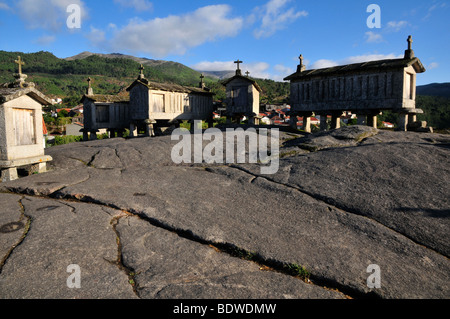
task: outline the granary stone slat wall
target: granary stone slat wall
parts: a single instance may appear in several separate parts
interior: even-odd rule
[[[324,76],[291,83],[291,106],[294,111],[337,111],[342,110],[355,111],[363,109],[386,109],[401,108],[403,105],[403,98],[402,93],[403,79],[401,73],[397,72],[381,72],[383,73],[360,74],[341,76],[332,76],[328,77]]]
[[[419,59],[415,57],[411,48],[412,38],[411,35],[408,39],[408,48],[403,59],[394,59],[366,62],[307,71],[303,63],[303,55],[300,56],[300,64],[297,68],[297,72],[284,79],[291,82],[291,124],[296,128],[297,116],[303,116],[304,130],[310,132],[309,117],[315,113],[321,117],[321,128],[326,129],[327,125],[326,120],[328,115],[332,116],[331,128],[336,128],[340,127],[340,117],[344,111],[349,111],[357,114],[359,123],[366,123],[377,127],[377,115],[384,110],[392,110],[399,113],[399,129],[406,130],[409,123],[417,121],[415,114],[424,112],[415,108],[416,90],[416,74],[425,72],[425,69]]]

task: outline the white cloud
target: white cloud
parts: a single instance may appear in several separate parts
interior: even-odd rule
[[[52,43],[56,40],[56,37],[51,35],[46,35],[38,38],[35,42],[36,43],[40,45],[44,46],[48,45]]]
[[[389,31],[394,32],[398,32],[403,28],[409,25],[407,21],[391,21],[387,23],[387,25],[386,30]]]
[[[243,20],[240,16],[235,18],[229,17],[232,8],[227,5],[213,5],[200,8],[195,11],[182,15],[173,15],[163,18],[157,18],[150,20],[144,21],[136,19],[131,20],[128,25],[122,28],[118,28],[109,42],[109,47],[116,51],[127,51],[131,53],[145,53],[160,58],[171,54],[184,55],[189,48],[198,46],[206,42],[211,42],[219,38],[230,37],[236,36],[243,26]]]
[[[387,54],[389,55],[377,54],[369,54],[365,55],[353,56],[336,61],[323,59],[315,62],[307,69],[316,69],[332,67],[342,65],[359,63],[373,61],[391,59],[399,59],[403,58],[403,55]]]
[[[231,71],[236,69],[236,63],[235,65],[233,61],[203,61],[191,66],[192,69],[203,71]]]
[[[331,67],[339,65],[339,63],[335,61],[325,59],[321,59],[315,62],[311,65],[310,69],[318,69]]]
[[[41,28],[57,32],[65,25],[68,15],[66,11],[68,6],[71,4],[76,4],[80,6],[81,10],[81,17],[82,19],[87,17],[87,10],[82,0],[19,0],[16,4],[18,14],[28,27],[34,29]]]
[[[144,0],[114,0],[114,3],[118,4],[124,7],[134,8],[137,11],[146,11],[151,10],[153,9],[153,5],[150,1]]]
[[[376,33],[372,31],[369,31],[365,33],[366,41],[368,43],[379,43],[384,41],[383,36],[380,34]]]
[[[0,3],[0,10],[11,10],[11,9],[8,5],[8,4],[1,2]]]
[[[264,62],[260,62],[246,63],[245,62],[239,66],[242,71],[243,76],[247,71],[250,72],[249,76],[255,78],[271,78],[271,74],[268,71],[270,67],[269,63]],[[215,62],[207,61],[203,61],[191,66],[191,68],[201,71],[232,71],[236,70],[236,64],[232,61],[213,61]]]
[[[439,64],[437,62],[433,62],[431,63],[427,66],[428,71],[429,70],[435,69],[439,67]]]
[[[303,11],[297,11],[293,8],[285,8],[288,3],[293,0],[271,0],[263,6],[255,8],[253,15],[256,19],[260,19],[261,23],[260,27],[254,30],[254,35],[256,38],[267,37],[271,36],[278,31],[284,29],[288,24],[293,22],[299,18],[307,16],[309,12]]]
[[[105,32],[101,30],[91,26],[90,28],[91,30],[86,36],[86,37],[94,46],[101,47],[107,46]]]
[[[425,21],[430,19],[433,13],[436,9],[442,9],[447,7],[447,4],[444,2],[440,2],[435,4],[428,8],[426,16],[421,20],[423,20]]]

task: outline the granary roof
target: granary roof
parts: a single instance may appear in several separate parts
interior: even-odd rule
[[[29,87],[19,88],[21,87],[0,87],[0,103],[2,104],[7,102],[18,98],[24,95],[27,95],[43,105],[50,105],[52,104],[51,100],[42,93],[30,85]]]
[[[414,57],[415,58],[391,59],[365,62],[361,63],[351,64],[319,69],[307,70],[301,72],[297,72],[289,76],[284,79],[285,81],[289,81],[317,76],[332,75],[361,72],[374,70],[381,71],[379,70],[398,69],[413,66],[417,73],[422,73],[426,71],[424,66],[418,58]]]
[[[149,89],[165,91],[173,92],[188,93],[196,93],[200,94],[215,95],[207,89],[198,88],[179,85],[178,84],[164,83],[153,82],[148,80],[144,78],[139,78],[132,83],[127,89],[129,92],[135,85],[140,84],[145,86],[149,88]]]
[[[262,90],[255,80],[252,79],[248,77],[236,74],[236,75],[224,81],[223,84],[224,85],[226,86],[227,84],[236,79],[241,79],[249,82],[253,84],[259,92],[262,92]]]
[[[110,95],[95,94],[91,95],[84,95],[81,101],[82,103],[85,99],[89,99],[95,102],[102,103],[127,103],[130,101],[130,97],[128,95],[124,96],[118,95]]]

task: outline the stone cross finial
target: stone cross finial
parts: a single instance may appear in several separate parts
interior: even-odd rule
[[[413,40],[411,35],[410,34],[407,40],[408,44],[408,48],[405,52],[405,54],[404,58],[407,59],[411,59],[415,57],[414,51],[412,50],[412,46]]]
[[[300,63],[298,66],[297,70],[298,72],[302,72],[306,70],[306,66],[303,64],[303,60],[304,60],[302,53],[299,57]]]
[[[247,71],[245,72],[245,73],[248,78],[250,73],[251,72]]]
[[[239,64],[244,63],[238,59],[238,60],[233,62],[236,64],[237,64],[237,70],[240,70],[239,65]]]
[[[408,50],[412,50],[412,44],[413,42],[412,37],[410,34],[407,40],[408,44]]]
[[[91,82],[92,80],[89,76],[87,80],[88,84],[88,87],[86,93],[88,95],[93,95],[93,90],[91,86]]]
[[[145,77],[143,72],[144,68],[143,64],[140,64],[139,71],[140,69],[139,79],[144,79],[144,77]]]
[[[237,65],[236,75],[241,75],[241,71],[239,67],[240,64],[244,62],[239,60],[233,62],[236,64],[237,64]]]
[[[18,56],[18,60],[15,60],[15,63],[18,64],[19,68],[19,72],[18,72],[21,76],[22,72],[22,65],[25,65],[25,62],[22,61],[20,56]]]
[[[205,88],[205,85],[203,80],[205,77],[202,73],[200,76],[201,81],[199,85],[201,89]]]

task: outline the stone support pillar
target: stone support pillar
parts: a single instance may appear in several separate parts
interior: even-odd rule
[[[149,119],[145,120],[145,122],[146,127],[145,134],[146,137],[154,137],[155,135],[154,124],[156,124],[156,121],[151,119]]]
[[[1,170],[1,180],[2,182],[6,182],[16,180],[18,179],[18,175],[17,170],[14,166],[13,168],[6,168]]]
[[[407,131],[408,121],[408,114],[401,113],[399,114],[398,125],[398,130],[401,131]]]
[[[327,114],[320,114],[320,130],[322,131],[326,131],[328,130],[327,119]]]
[[[137,126],[133,123],[131,123],[130,126],[130,134],[129,136],[130,138],[137,137],[138,133]]]
[[[46,162],[42,162],[44,163],[38,163],[38,171],[39,175],[40,173],[44,173],[47,172],[47,167]]]
[[[298,117],[297,119],[298,114],[296,113],[291,112],[290,117],[289,124],[291,128],[296,129],[297,129]]]
[[[342,112],[337,112],[339,113],[334,113],[332,114],[331,129],[339,129],[341,126],[341,120]]]
[[[303,130],[308,133],[311,133],[311,117],[309,116],[303,116]]]
[[[90,133],[90,140],[97,140],[97,134],[98,130],[91,130]]]
[[[413,123],[417,121],[417,114],[413,114],[415,113],[411,114],[408,114],[408,123]]]
[[[374,128],[377,128],[377,115],[371,114],[367,116],[367,125]]]

